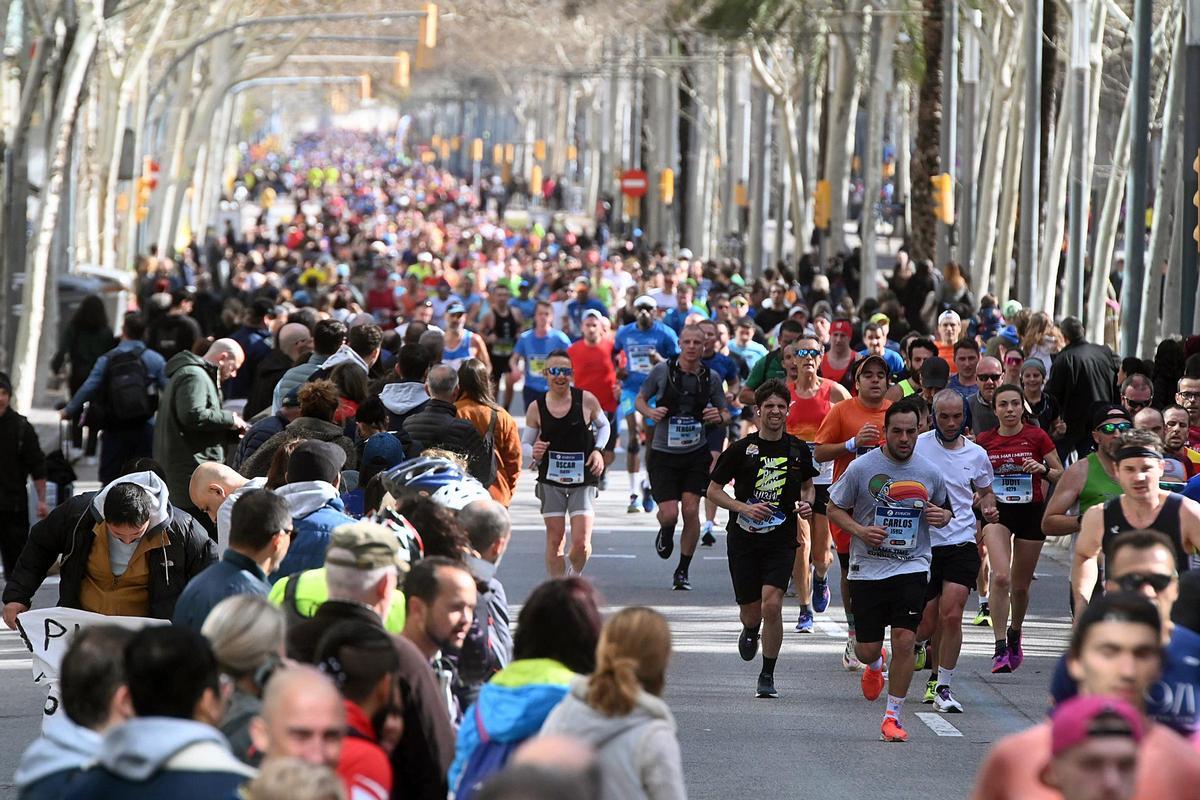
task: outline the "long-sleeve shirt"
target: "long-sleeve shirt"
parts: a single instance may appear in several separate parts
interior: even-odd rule
[[[147,370],[149,376],[159,391],[165,388],[167,381],[165,370],[165,359],[157,352],[150,349],[141,341],[123,339],[117,346],[97,359],[91,371],[79,389],[72,397],[66,408],[68,415],[75,416],[81,411],[84,404],[92,399],[102,386],[109,359],[118,353],[135,352],[140,351],[140,357]]]

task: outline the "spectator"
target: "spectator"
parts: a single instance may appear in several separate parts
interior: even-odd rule
[[[520,765],[503,771],[483,785],[473,797],[477,800],[596,800],[598,793],[589,779],[555,767]]]
[[[0,560],[6,577],[13,575],[20,555],[28,540],[30,532],[28,508],[29,504],[27,481],[32,478],[37,496],[37,515],[39,520],[47,517],[46,487],[47,469],[46,460],[35,429],[31,423],[11,406],[12,386],[7,374],[0,373],[0,454],[0,553]]]
[[[273,435],[242,463],[240,471],[248,477],[257,477],[266,475],[275,451],[285,441],[293,439],[330,443],[343,450],[343,461],[347,469],[356,469],[358,455],[353,443],[345,434],[343,427],[333,422],[334,415],[338,408],[338,392],[333,383],[327,380],[317,380],[302,385],[299,390],[300,415],[277,434]]]
[[[293,518],[293,540],[288,552],[272,577],[273,580],[322,565],[332,532],[337,526],[353,523],[354,519],[344,513],[344,505],[340,498],[341,470],[345,457],[343,449],[326,442],[311,440],[298,443],[291,454],[286,473],[287,484],[278,489],[278,494],[286,500]]]
[[[1135,708],[1115,697],[1093,696],[1073,699],[1057,709],[1051,723],[1051,760],[1041,775],[1042,783],[1060,792],[1064,800],[1127,800],[1134,795],[1139,746],[1144,736],[1144,726]]]
[[[50,368],[53,373],[60,373],[65,363],[69,365],[67,384],[69,396],[73,399],[91,373],[97,360],[115,346],[116,342],[103,300],[96,294],[85,296],[63,330],[59,340],[58,349],[50,361]],[[72,439],[77,448],[82,444],[80,423],[78,417],[78,408],[82,406],[82,400],[71,417],[74,426]],[[95,455],[96,426],[89,425],[87,455]]]
[[[470,473],[485,486],[489,485],[494,470],[491,451],[485,449],[484,441],[471,423],[459,417],[454,403],[458,388],[458,374],[450,367],[439,365],[430,369],[425,388],[430,398],[421,411],[410,415],[404,420],[403,427],[414,443],[414,452],[432,448],[448,450],[467,458]]]
[[[100,446],[99,481],[106,484],[119,477],[121,465],[134,458],[152,456],[154,441],[154,427],[152,419],[158,404],[158,396],[167,386],[165,362],[160,354],[148,348],[144,342],[145,324],[139,313],[131,312],[125,315],[120,340],[115,347],[96,358],[90,372],[82,383],[73,393],[70,401],[60,414],[63,419],[76,419],[88,402],[88,426],[103,431]]]
[[[256,452],[273,436],[281,432],[302,414],[299,399],[299,387],[287,393],[282,400],[280,410],[276,413],[265,417],[252,424],[238,445],[231,463],[234,470],[240,470],[248,459]]]
[[[219,562],[206,570],[189,583],[180,596],[173,617],[173,623],[199,631],[213,608],[226,597],[249,594],[267,597],[270,587],[265,578],[275,571],[288,552],[292,531],[291,515],[286,501],[270,489],[256,489],[242,495],[232,509],[229,545]]]
[[[214,462],[206,462],[195,469],[189,483],[189,497],[197,509],[217,525],[217,556],[222,556],[229,542],[232,509],[238,497],[247,492],[266,486],[266,478],[248,479],[226,465]]]
[[[250,419],[271,406],[275,387],[281,380],[286,372],[303,360],[307,360],[312,351],[314,339],[310,328],[298,322],[290,321],[281,327],[276,335],[276,346],[259,363],[254,373],[249,397],[243,412],[245,418]]]
[[[346,729],[346,721],[341,698],[329,677],[310,665],[294,665],[285,669],[276,671],[266,683],[260,713],[250,722],[250,734],[255,748],[268,763],[275,758],[297,758],[311,765],[325,766],[335,770],[339,761]]]
[[[239,796],[243,800],[345,800],[342,784],[337,775],[328,767],[309,764],[297,758],[282,757],[271,759],[259,772],[255,778],[244,786]]]
[[[99,625],[83,629],[76,634],[63,657],[60,667],[61,708],[43,721],[42,735],[23,752],[14,780],[19,791],[18,800],[59,800],[75,777],[96,758],[100,751],[103,734],[132,716],[123,663],[123,649],[134,634],[130,629],[109,625]]]
[[[249,428],[239,414],[223,410],[220,385],[235,375],[244,358],[240,345],[230,339],[217,339],[202,358],[186,350],[171,358],[166,367],[168,382],[161,399],[154,434],[154,457],[167,473],[166,484],[183,511],[198,512],[188,497],[188,486],[192,473],[198,465],[210,461],[225,462],[225,448]],[[201,522],[212,535],[216,532],[207,516],[199,515]]]
[[[222,387],[226,399],[248,400],[260,364],[272,352],[270,326],[276,316],[275,304],[267,298],[258,298],[253,301],[241,327],[234,331],[229,337],[240,345],[245,355],[245,361],[238,374],[226,381]]]
[[[476,580],[479,591],[476,612],[464,643],[456,658],[459,683],[455,688],[461,708],[465,708],[475,701],[480,687],[512,659],[512,638],[508,605],[504,587],[495,575],[511,537],[511,523],[507,509],[493,499],[480,499],[467,504],[458,514],[460,524],[466,530],[472,550],[479,555],[466,554],[465,561]]]
[[[165,483],[151,471],[128,474],[97,492],[81,494],[60,505],[36,525],[3,591],[5,625],[13,629],[17,614],[30,609],[33,596],[57,560],[61,557],[58,605],[109,615],[138,616],[171,619],[177,599],[189,581],[216,560],[215,545],[192,516],[171,505]]]
[[[205,620],[200,631],[211,644],[221,671],[232,683],[232,689],[219,728],[228,740],[233,754],[242,761],[256,767],[263,756],[253,745],[249,731],[251,720],[260,713],[262,694],[268,680],[281,663],[285,648],[285,620],[282,613],[259,595],[241,594],[226,598],[216,605]]]
[[[203,335],[199,323],[191,316],[194,306],[194,289],[180,288],[172,292],[166,314],[152,321],[147,332],[149,346],[169,362],[176,354],[189,352]]]
[[[1117,358],[1108,346],[1086,342],[1083,324],[1075,317],[1066,317],[1060,327],[1067,344],[1054,360],[1046,390],[1056,401],[1067,424],[1067,431],[1061,443],[1062,452],[1075,451],[1082,457],[1091,449],[1090,431],[1086,426],[1094,403],[1114,403],[1116,387]]]
[[[395,431],[401,430],[406,417],[424,410],[429,397],[424,382],[433,363],[426,348],[416,343],[406,343],[400,348],[395,369],[400,381],[386,384],[380,392],[380,398],[389,412],[389,429]]]
[[[283,398],[290,390],[303,384],[333,356],[342,346],[346,339],[347,329],[344,323],[331,319],[318,322],[313,330],[313,351],[307,361],[289,369],[275,385],[272,397],[272,413],[278,412]]]
[[[417,647],[427,661],[433,662],[447,651],[461,650],[472,622],[477,602],[476,582],[464,564],[442,556],[434,556],[423,559],[415,564],[405,580],[406,621],[403,635]]]
[[[477,359],[468,359],[458,369],[459,393],[455,405],[459,417],[471,423],[486,445],[490,436],[496,462],[495,479],[488,489],[493,498],[506,507],[511,503],[521,468],[521,446],[517,423],[507,411],[496,404],[487,367]]]
[[[612,616],[605,624],[598,643],[596,668],[590,677],[573,679],[569,694],[549,716],[542,729],[543,733],[573,735],[592,745],[598,751],[605,797],[660,799],[686,797],[679,745],[672,713],[661,698],[671,649],[670,631],[666,619],[656,611],[642,607],[628,607]]]
[[[125,675],[135,717],[106,732],[96,766],[79,776],[65,796],[70,800],[89,800],[170,798],[174,800],[206,800],[231,796],[238,786],[254,775],[254,771],[233,757],[223,736],[216,728],[222,712],[218,664],[210,646],[199,633],[174,626],[152,626],[135,633],[124,649]]]

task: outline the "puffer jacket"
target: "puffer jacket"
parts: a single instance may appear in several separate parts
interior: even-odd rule
[[[471,423],[457,416],[457,410],[454,404],[432,397],[425,405],[424,409],[407,417],[402,428],[412,438],[415,453],[430,448],[445,449],[467,457],[469,473],[487,486],[490,482],[486,479],[491,466],[487,460],[493,457],[491,451],[483,453],[483,440]]]
[[[239,470],[242,464],[247,460],[264,444],[274,435],[284,430],[290,422],[280,413],[267,417],[254,423],[243,437],[236,450],[231,465],[235,470]]]
[[[355,519],[344,513],[344,506],[335,487],[325,481],[306,481],[282,486],[276,492],[287,502],[293,517],[294,537],[288,552],[276,571],[269,577],[272,583],[284,577],[303,571],[323,567],[333,529],[341,525],[355,523]]]
[[[270,437],[242,462],[239,470],[245,477],[262,477],[267,475],[276,450],[290,439],[317,440],[336,444],[346,452],[346,462],[341,469],[346,470],[357,469],[358,457],[354,443],[346,436],[342,427],[334,423],[311,417],[298,417],[277,433]]]

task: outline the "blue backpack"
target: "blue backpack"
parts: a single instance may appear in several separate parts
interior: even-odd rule
[[[491,776],[501,771],[510,759],[513,752],[522,744],[524,740],[497,742],[491,739],[484,725],[478,703],[473,710],[472,719],[479,737],[479,743],[472,753],[463,769],[455,796],[456,800],[471,800],[484,782]]]

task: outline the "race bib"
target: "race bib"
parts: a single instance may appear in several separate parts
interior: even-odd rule
[[[884,549],[896,552],[910,552],[916,548],[916,541],[922,509],[917,508],[880,506],[875,508],[874,524],[885,529],[885,538],[881,546]]]
[[[565,452],[549,451],[546,475],[547,480],[561,484],[570,485],[577,485],[584,483],[584,454],[579,452]]]
[[[769,531],[777,527],[784,522],[785,516],[772,506],[772,516],[765,520],[761,521],[757,521],[750,518],[743,514],[737,515],[737,524],[744,530],[751,533],[757,533]]]
[[[642,374],[648,374],[651,370],[653,366],[651,356],[655,349],[652,345],[639,344],[641,345],[630,345],[627,349],[630,371]]]
[[[670,417],[668,421],[668,447],[675,448],[683,448],[694,447],[702,441],[703,429],[700,421],[692,417],[681,417]]]
[[[492,354],[499,356],[509,356],[513,353],[514,347],[514,343],[511,341],[500,340],[492,343]]]
[[[993,482],[993,489],[997,502],[1007,504],[1016,504],[1029,503],[1033,501],[1033,475],[1028,473],[1010,473],[995,476]]]
[[[546,360],[547,360],[545,356],[531,356],[528,360],[528,373],[538,376],[541,376],[544,371]]]

